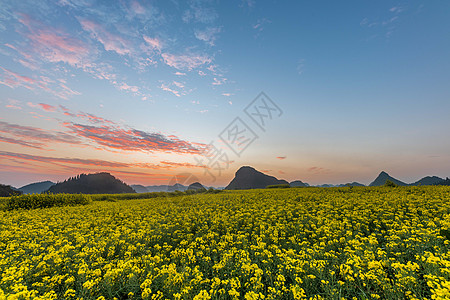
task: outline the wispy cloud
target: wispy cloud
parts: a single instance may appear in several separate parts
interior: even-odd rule
[[[136,14],[138,15],[142,15],[146,13],[146,11],[145,7],[141,5],[138,1],[132,1],[130,5],[131,10]]]
[[[124,83],[121,84],[117,86],[119,90],[132,91],[130,92],[137,93],[139,90],[140,89],[136,86],[129,86],[128,84]]]
[[[57,109],[57,107],[53,106],[48,104],[42,103],[35,104],[31,102],[27,102],[27,105],[34,108],[39,108],[47,112],[55,112]]]
[[[268,19],[264,18],[260,18],[262,19],[258,19],[256,23],[251,27],[259,32],[262,32],[265,28],[266,25],[272,23],[272,21]]]
[[[176,86],[180,88],[184,88],[185,87],[183,83],[175,81],[171,82]]]
[[[218,78],[214,77],[213,80],[212,85],[221,85],[227,82],[227,78]]]
[[[307,171],[311,173],[317,174],[330,173],[331,171],[332,170],[321,167],[314,166],[307,169]]]
[[[63,99],[67,99],[71,96],[81,94],[78,92],[74,91],[61,82],[55,83],[50,85],[48,82],[27,76],[19,74],[10,70],[0,67],[1,72],[0,77],[0,83],[14,89],[18,87],[23,87],[30,90],[35,90],[38,88],[43,90],[55,96]]]
[[[101,25],[93,21],[85,19],[81,19],[80,23],[83,29],[91,34],[91,36],[102,44],[107,51],[113,51],[120,55],[129,55],[133,52],[130,46],[131,43],[121,36],[117,34],[114,34],[108,31]]]
[[[7,108],[13,109],[20,110],[22,109],[21,102],[17,100],[13,99],[8,99],[8,104],[5,105],[6,109]]]
[[[169,137],[159,133],[151,133],[131,128],[124,128],[117,126],[109,126],[105,125],[101,126],[94,126],[72,123],[68,123],[64,125],[76,136],[85,138],[90,141],[107,148],[128,151],[139,151],[150,152],[161,151],[175,153],[198,154],[204,145],[190,142],[182,140],[174,136]]]
[[[36,148],[43,148],[52,143],[61,143],[78,144],[80,141],[80,139],[73,135],[62,132],[57,131],[45,130],[38,128],[29,126],[25,126],[16,124],[12,124],[4,121],[0,121],[0,134],[5,138],[9,138],[9,143],[12,143],[14,140],[19,141],[26,141],[26,143]],[[23,142],[18,144],[22,144]]]
[[[60,62],[66,63],[72,66],[80,66],[87,62],[88,58],[92,55],[89,46],[80,40],[73,37],[59,29],[53,28],[45,25],[31,18],[30,16],[22,14],[19,21],[28,28],[29,32],[25,35],[32,43],[30,51],[34,52],[46,61],[55,63]]]
[[[0,135],[0,142],[23,146],[26,147],[34,148],[38,149],[42,149],[43,145],[42,143],[33,142],[29,141],[25,141],[18,139],[13,138],[11,137],[7,137]],[[1,123],[0,125],[1,127]]]
[[[305,59],[300,59],[297,64],[297,71],[299,75],[302,75],[304,71],[305,61]]]
[[[364,18],[360,23],[361,26],[384,32],[384,36],[389,39],[395,31],[396,26],[400,19],[400,15],[407,9],[402,6],[395,6],[390,8],[386,11],[385,15],[379,18],[372,20],[368,18]]]
[[[182,20],[186,23],[194,22],[199,23],[209,24],[214,22],[218,17],[216,10],[212,7],[207,6],[210,4],[206,1],[195,0],[190,2],[190,7],[183,13]]]
[[[146,169],[159,170],[163,169],[165,170],[169,169],[173,167],[181,167],[175,163],[173,165],[169,162],[164,162],[161,166],[160,164],[144,163],[128,163],[95,159],[68,158],[43,156],[12,152],[0,151],[0,157],[4,158],[18,160],[16,159],[34,162],[55,164],[70,165],[76,165],[86,167],[96,167],[119,168],[139,168]]]
[[[9,70],[2,67],[0,67],[0,68],[3,72],[3,73],[0,80],[0,84],[6,85],[7,86],[11,88],[14,88],[20,86],[24,87],[28,89],[32,90],[36,87],[35,86],[38,81],[27,76],[21,75],[12,71]]]
[[[166,64],[174,68],[181,70],[187,70],[191,71],[191,70],[212,62],[211,58],[205,55],[178,55],[167,53],[163,53],[162,56],[163,59]]]
[[[217,38],[217,35],[221,32],[221,28],[219,27],[208,27],[208,28],[201,30],[196,30],[195,33],[196,38],[205,42],[212,46],[214,46],[215,42]]]
[[[159,162],[164,165],[166,165],[174,167],[178,167],[193,168],[206,168],[208,167],[203,165],[199,165],[188,163],[182,163],[174,162],[164,161]]]
[[[182,94],[178,91],[173,89],[167,85],[163,83],[162,83],[160,87],[163,90],[171,93],[178,97],[182,96],[180,95]]]
[[[146,43],[150,46],[152,50],[161,51],[162,47],[162,43],[160,39],[156,38],[152,38],[145,35],[144,34],[143,38]]]
[[[275,158],[278,158],[276,159],[283,160],[287,158],[288,157],[284,156],[279,156]]]

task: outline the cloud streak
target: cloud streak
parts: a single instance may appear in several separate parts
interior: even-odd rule
[[[119,35],[114,34],[108,31],[101,25],[93,21],[85,19],[79,21],[81,25],[84,30],[90,33],[91,37],[95,39],[102,44],[107,51],[111,51],[115,52],[120,55],[128,55],[132,54],[133,50],[129,47],[130,43],[126,39]]]
[[[68,35],[60,29],[48,27],[26,15],[22,14],[19,21],[28,28],[29,32],[26,36],[32,41],[32,51],[40,56],[46,61],[56,63],[61,62],[78,67],[84,64],[92,54],[89,46],[80,40]]]
[[[57,142],[58,143],[77,144],[81,141],[77,137],[63,132],[53,131],[49,131],[29,126],[25,126],[14,124],[9,123],[4,121],[0,121],[0,134],[2,134],[3,140],[5,142],[18,144],[19,145],[37,148],[42,148],[48,144]]]
[[[141,174],[143,173],[122,170],[127,169],[135,168],[147,170],[168,170],[182,167],[187,168],[204,168],[204,166],[199,166],[188,163],[180,163],[167,161],[163,161],[159,164],[147,163],[131,163],[93,159],[87,159],[63,157],[55,157],[35,155],[14,152],[0,151],[0,159],[7,159],[15,162],[22,163],[33,166],[33,163],[43,163],[72,168],[74,166],[87,168],[98,167],[102,168],[123,169],[121,170],[114,170],[114,173],[118,171],[133,174]]]
[[[23,87],[30,90],[36,90],[36,88],[40,88],[51,94],[55,96],[63,99],[67,99],[71,96],[75,95],[79,95],[80,93],[72,90],[62,83],[58,83],[50,88],[48,81],[41,80],[22,75],[2,67],[0,67],[2,74],[0,74],[0,83],[14,89],[14,88],[19,87]]]
[[[167,53],[162,53],[162,57],[164,61],[168,66],[181,70],[188,70],[190,71],[212,62],[211,58],[205,55],[178,55]]]
[[[112,149],[131,151],[138,151],[151,152],[160,151],[172,153],[197,154],[201,152],[201,150],[204,145],[181,140],[174,136],[169,137],[158,133],[151,133],[131,128],[127,129],[116,126],[94,126],[71,123],[66,124],[66,126],[76,136],[85,138],[90,141],[105,147]]]

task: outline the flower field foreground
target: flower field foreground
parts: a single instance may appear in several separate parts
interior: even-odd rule
[[[187,196],[102,202],[95,201],[88,205],[72,207],[57,207],[28,210],[0,211],[0,299],[269,299],[445,299],[450,297],[450,189],[446,187],[418,187],[384,188],[323,188],[275,189],[228,192]]]

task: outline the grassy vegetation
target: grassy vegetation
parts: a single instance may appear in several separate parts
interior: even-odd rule
[[[115,202],[95,201],[88,205],[72,207],[68,206],[29,210],[0,211],[0,299],[248,299],[448,299],[450,292],[450,187],[389,187],[281,189],[266,189],[246,191],[227,191],[217,194],[201,193],[186,197],[186,193],[171,197],[161,194],[150,199],[131,199]]]
[[[26,195],[12,196],[4,200],[4,208],[7,210],[22,209],[26,209],[47,208],[55,206],[67,206],[86,205],[91,202],[91,198],[89,195],[77,194],[32,194]]]
[[[288,184],[278,184],[274,185],[269,185],[265,188],[288,188],[292,187]]]
[[[223,190],[218,190],[211,188],[209,189],[189,190],[182,192],[183,191],[163,192],[136,193],[112,194],[96,194],[91,196],[94,201],[117,201],[122,200],[143,199],[150,199],[160,197],[174,197],[178,196],[199,194],[203,193],[212,194],[221,193]]]

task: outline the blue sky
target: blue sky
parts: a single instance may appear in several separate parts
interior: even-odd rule
[[[194,174],[204,185],[225,186],[240,166],[250,165],[269,174],[288,180],[299,179],[313,184],[358,181],[368,184],[382,169],[407,183],[431,174],[445,177],[450,174],[450,142],[445,133],[449,127],[450,31],[450,3],[415,1],[291,1],[111,1],[62,0],[54,1],[2,1],[0,12],[0,182],[18,186],[38,180],[62,180],[77,173],[108,171],[129,183],[165,184],[178,175]],[[258,137],[238,155],[219,136],[238,116]],[[281,111],[267,118],[263,130],[243,111],[263,90]],[[212,162],[211,149],[221,149],[221,160]]]

